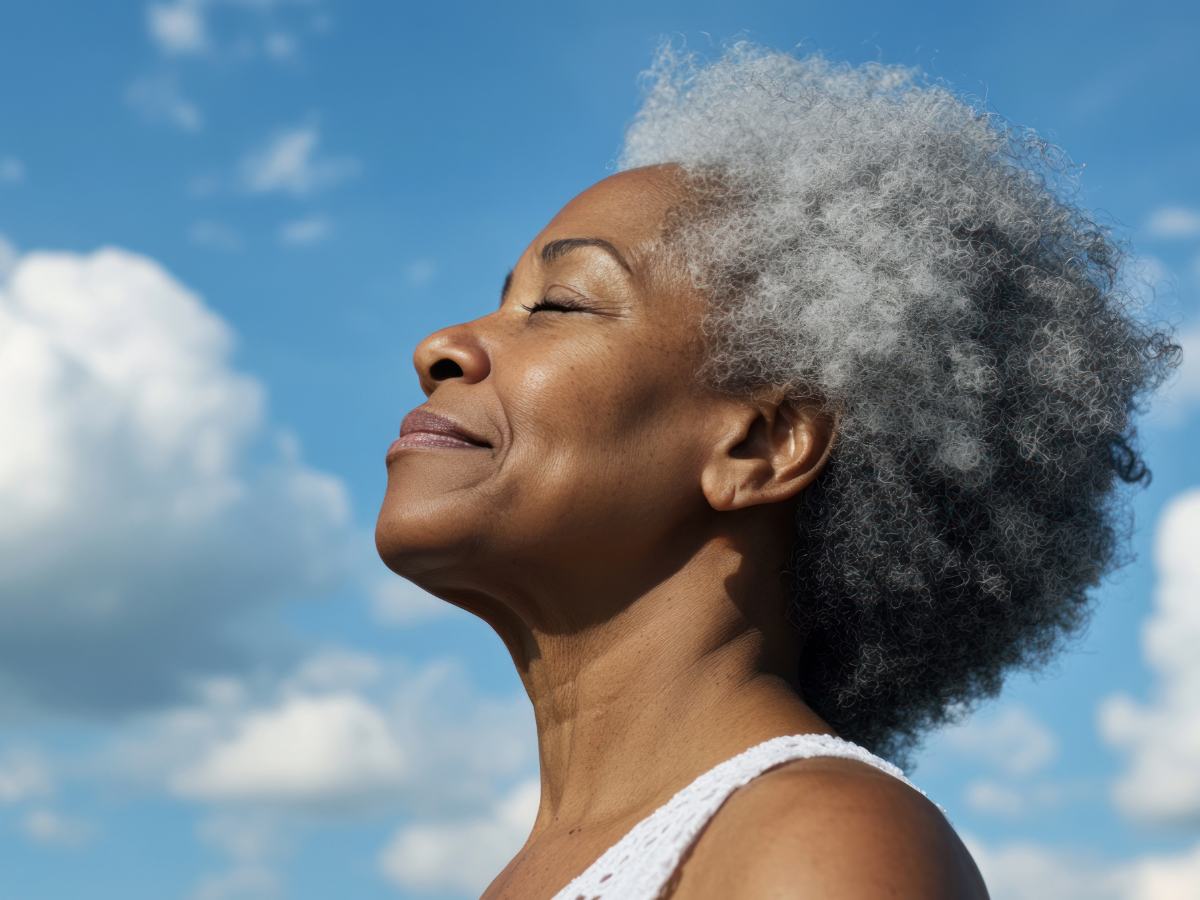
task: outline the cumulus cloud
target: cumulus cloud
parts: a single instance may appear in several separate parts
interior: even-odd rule
[[[496,781],[514,778],[535,766],[532,712],[524,696],[496,698],[479,695],[470,684],[460,663],[443,659],[419,667],[344,649],[326,649],[314,654],[281,679],[211,678],[197,683],[193,702],[147,718],[109,748],[107,767],[121,777],[150,782],[186,799],[223,808],[300,812],[312,817],[339,816],[379,810],[403,811],[417,816],[465,814],[494,794]]]
[[[458,891],[473,895],[481,893],[520,848],[532,828],[540,797],[540,786],[536,777],[521,782],[511,789],[484,814],[450,821],[406,825],[395,833],[380,854],[379,865],[386,878],[400,888],[417,891]],[[464,855],[463,847],[472,848]]]
[[[191,900],[266,900],[283,896],[282,882],[277,872],[265,867],[249,865],[237,867],[219,874],[205,876],[191,895]]]
[[[197,828],[197,834],[203,842],[219,850],[240,863],[258,863],[278,857],[285,851],[286,846],[277,827],[278,823],[271,817],[242,815],[218,814],[202,819]]]
[[[382,624],[394,626],[409,626],[453,616],[459,608],[425,591],[412,583],[389,572],[378,579],[369,587],[368,596],[375,619]]]
[[[233,637],[238,615],[279,601],[326,591],[345,578],[349,516],[346,490],[338,479],[308,467],[268,423],[263,385],[230,365],[234,334],[200,299],[150,258],[106,247],[91,254],[32,252],[19,257],[0,289],[0,487],[0,690],[0,708],[28,706],[103,714],[169,702],[182,696],[188,673],[245,666],[251,650]]]
[[[1142,656],[1157,679],[1148,703],[1141,703],[1124,693],[1110,695],[1099,706],[1099,728],[1107,741],[1129,754],[1129,769],[1116,781],[1112,795],[1119,809],[1138,819],[1195,826],[1200,823],[1200,653],[1200,553],[1200,489],[1193,489],[1175,498],[1162,512],[1156,533],[1155,560],[1158,577],[1153,610],[1142,631]]]
[[[307,124],[279,132],[261,147],[248,154],[240,164],[241,182],[244,189],[252,193],[282,192],[297,195],[305,195],[340,183],[358,174],[361,168],[358,161],[350,157],[322,157],[317,152],[320,136],[318,127],[314,124]]]
[[[1150,855],[1119,861],[1093,854],[1023,842],[996,847],[988,846],[971,835],[963,834],[963,839],[982,873],[992,900],[1170,900],[1189,900],[1195,896],[1196,885],[1200,883],[1200,843],[1182,853]]]
[[[1042,769],[1056,758],[1058,751],[1058,741],[1054,734],[1025,707],[1017,704],[1010,704],[988,713],[978,714],[960,724],[944,729],[938,737],[939,742],[952,751],[987,763],[1010,776],[1028,776]]]
[[[165,792],[207,810],[197,830],[200,840],[224,858],[224,865],[203,875],[190,900],[287,896],[285,873],[303,831],[386,813],[423,827],[397,830],[390,845],[399,877],[437,880],[451,853],[478,878],[497,872],[528,832],[536,807],[536,740],[531,707],[524,695],[491,696],[474,688],[461,661],[446,658],[418,664],[343,647],[322,647],[282,673],[264,667],[235,676],[196,678],[191,700],[172,709],[143,713],[112,738],[87,767],[111,787]],[[442,856],[424,863],[413,857],[413,843],[438,843]],[[464,828],[469,843],[452,848],[447,828]],[[534,785],[497,801],[505,785]]]
[[[203,0],[176,0],[176,2],[151,4],[146,11],[146,23],[150,37],[162,52],[173,55],[191,55],[203,53],[209,45]]]
[[[1170,239],[1194,237],[1200,235],[1200,211],[1178,206],[1168,206],[1154,210],[1147,221],[1146,228],[1151,237]]]
[[[19,255],[15,246],[2,234],[0,234],[0,287],[2,287],[12,269],[15,267]]]
[[[230,799],[326,806],[344,802],[355,804],[371,800],[378,792],[402,783],[408,768],[407,755],[382,712],[352,693],[339,692],[313,696],[291,696],[272,709],[248,712],[230,739],[211,748],[208,754],[177,775],[172,786],[180,795],[218,800]]]
[[[197,829],[199,839],[228,858],[229,866],[223,871],[204,875],[191,895],[191,900],[258,900],[284,896],[283,880],[279,872],[279,861],[287,849],[287,843],[280,823],[269,817],[242,814],[236,815],[213,815],[202,820]]]
[[[20,821],[20,830],[30,839],[38,843],[72,847],[80,846],[88,841],[93,835],[93,827],[80,818],[65,815],[52,809],[40,807],[27,811]]]
[[[50,793],[53,785],[49,767],[42,754],[31,747],[20,747],[12,746],[0,753],[0,804],[13,804]]]
[[[171,57],[205,57],[221,55],[227,57],[251,57],[257,55],[259,41],[252,37],[256,32],[265,32],[261,41],[262,51],[269,59],[279,62],[293,59],[298,51],[298,43],[294,35],[278,26],[279,13],[287,7],[310,9],[317,5],[317,0],[172,0],[150,4],[146,10],[146,24],[149,37],[162,53]],[[253,14],[248,20],[245,16],[226,15],[225,29],[215,36],[212,19],[218,7],[228,12]],[[314,26],[311,30],[318,33],[321,29]]]
[[[191,895],[191,900],[266,900],[283,896],[282,882],[277,872],[269,868],[258,866],[241,866],[219,874],[205,876]]]
[[[326,240],[331,236],[333,229],[332,224],[328,218],[320,215],[313,215],[285,223],[280,229],[279,236],[280,242],[287,246],[302,246],[311,245]]]
[[[968,807],[979,813],[1010,818],[1025,816],[1033,812],[1060,806],[1074,797],[1087,797],[1090,792],[1086,784],[1070,784],[1055,782],[1030,784],[1026,783],[1007,783],[986,779],[977,779],[968,783],[964,791],[964,799]]]
[[[150,121],[163,122],[183,131],[196,132],[203,127],[203,117],[198,107],[181,93],[176,78],[168,73],[139,79],[130,84],[125,93],[125,102]]]
[[[1092,789],[1089,784],[1045,780],[1045,771],[1059,756],[1059,738],[1023,704],[1010,703],[978,711],[958,724],[947,727],[930,737],[925,761],[944,765],[954,758],[969,760],[973,767],[985,766],[988,774],[973,778],[964,785],[962,799],[966,807],[983,815],[1012,819],[1026,816],[1036,811],[1057,807],[1079,796],[1087,796]]]

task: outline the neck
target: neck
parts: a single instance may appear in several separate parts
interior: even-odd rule
[[[786,596],[782,579],[745,578],[745,561],[725,541],[711,541],[679,570],[604,620],[576,629],[545,629],[523,623],[518,640],[507,639],[535,712],[541,769],[541,801],[534,833],[591,827],[643,817],[708,768],[758,742],[782,734],[832,731],[802,700],[787,682],[798,661],[795,634],[785,620]]]

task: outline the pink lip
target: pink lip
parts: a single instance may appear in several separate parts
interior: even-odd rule
[[[387,462],[401,450],[411,447],[435,447],[469,449],[489,449],[491,445],[471,433],[452,420],[419,406],[404,417],[401,428],[399,439],[393,442],[387,452]]]

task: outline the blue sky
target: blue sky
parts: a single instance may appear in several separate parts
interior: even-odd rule
[[[0,897],[165,898],[474,897],[521,843],[537,798],[533,718],[502,644],[484,625],[389,576],[374,556],[371,530],[384,483],[383,455],[404,413],[421,401],[410,354],[428,331],[491,310],[504,274],[531,237],[569,197],[610,172],[638,100],[638,75],[665,36],[704,52],[733,37],[921,68],[1059,144],[1084,167],[1079,196],[1131,244],[1149,312],[1181,327],[1186,364],[1142,432],[1155,480],[1135,501],[1134,562],[1098,592],[1094,622],[1070,651],[1036,677],[1017,675],[967,722],[930,739],[911,777],[950,812],[999,897],[1175,898],[1200,894],[1200,571],[1200,474],[1194,450],[1200,431],[1200,311],[1200,113],[1196,99],[1200,18],[1181,4],[942,4],[666,3],[425,5],[299,0],[177,0],[84,4],[7,4],[0,41],[0,269],[0,887]]]

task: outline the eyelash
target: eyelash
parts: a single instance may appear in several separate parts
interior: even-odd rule
[[[573,301],[544,298],[532,306],[522,304],[522,308],[526,310],[531,314],[537,311],[547,310],[554,311],[576,311],[585,310],[584,306],[578,304]]]

